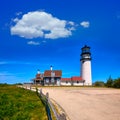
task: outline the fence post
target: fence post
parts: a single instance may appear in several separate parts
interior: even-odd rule
[[[49,97],[49,93],[47,91],[46,96],[48,102]]]
[[[42,95],[42,89],[40,89],[40,95]]]
[[[48,118],[48,120],[52,120],[51,116],[51,112],[49,106],[49,93],[47,91],[46,96],[46,107]]]
[[[36,91],[38,95],[38,88],[36,86]]]

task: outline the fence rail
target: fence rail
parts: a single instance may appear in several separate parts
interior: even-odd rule
[[[37,94],[40,98],[46,109],[47,114],[48,118],[48,120],[52,120],[50,108],[48,101],[49,94],[47,92],[45,96],[42,92],[42,89],[40,89],[40,93],[36,87],[36,92]]]
[[[37,90],[39,89],[37,88],[33,88],[30,86],[20,86],[23,88],[28,89],[34,91],[36,91],[37,94],[41,100],[44,105],[45,106],[48,119],[48,120],[52,120],[51,113],[51,109],[54,114],[56,120],[70,120],[68,117],[67,115],[67,119],[65,114],[59,114],[57,110],[56,111],[55,107],[51,101],[49,97],[49,93],[47,91],[46,96],[44,93],[43,95],[42,89]]]
[[[41,98],[41,101],[42,99],[44,103],[45,102],[46,109],[48,117],[48,120],[52,120],[50,109],[51,108],[53,112],[56,119],[57,120],[67,120],[65,114],[61,114],[59,115],[54,106],[49,97],[49,93],[47,91],[46,95],[43,94],[42,89],[38,90],[41,92],[38,92]],[[36,89],[36,91],[37,91],[37,90]]]

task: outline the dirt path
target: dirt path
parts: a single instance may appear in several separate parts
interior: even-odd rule
[[[54,88],[50,87],[52,88],[42,88],[44,93],[49,92],[49,96],[53,99],[64,109],[71,120],[120,120],[120,90],[115,89],[99,88],[74,88],[69,87],[63,88]]]

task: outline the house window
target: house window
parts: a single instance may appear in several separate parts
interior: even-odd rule
[[[68,81],[66,81],[66,84],[68,84]]]
[[[51,78],[51,82],[54,83],[55,82],[54,78]]]
[[[77,81],[77,85],[79,82],[80,81]]]
[[[49,83],[49,79],[46,79],[46,83]]]

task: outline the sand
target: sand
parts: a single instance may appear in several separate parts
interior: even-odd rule
[[[49,97],[55,100],[65,111],[71,120],[120,120],[120,89],[99,88],[90,88],[72,87],[51,87],[49,88],[45,87],[47,88],[42,88],[42,89],[44,93],[49,92]]]

